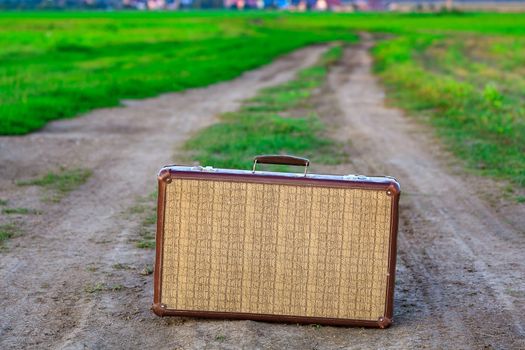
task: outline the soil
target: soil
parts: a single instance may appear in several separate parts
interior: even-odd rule
[[[525,313],[525,222],[523,205],[502,201],[486,201],[493,188],[492,181],[465,174],[434,137],[430,129],[396,109],[385,106],[384,91],[370,72],[371,60],[368,50],[374,42],[366,34],[360,45],[346,49],[344,61],[330,70],[327,86],[318,92],[316,108],[329,127],[329,133],[347,146],[352,163],[331,167],[317,166],[318,172],[386,174],[397,177],[402,187],[395,315],[395,324],[387,330],[273,324],[249,321],[207,320],[187,318],[158,318],[149,311],[152,300],[152,275],[140,274],[144,267],[152,268],[154,250],[137,248],[133,241],[141,227],[142,217],[131,210],[142,198],[155,191],[157,170],[163,165],[184,159],[179,147],[196,131],[215,122],[219,114],[237,109],[243,99],[252,97],[261,88],[291,80],[297,70],[314,64],[326,47],[318,46],[302,49],[229,82],[139,101],[125,101],[122,107],[98,110],[75,119],[53,122],[41,131],[27,136],[0,138],[0,198],[7,199],[11,207],[27,207],[41,211],[42,215],[0,216],[0,223],[16,220],[23,233],[7,242],[0,254],[0,309],[0,348],[39,348],[92,349],[107,348],[226,349],[453,348],[525,348],[525,334],[522,318]],[[17,186],[14,181],[40,176],[59,167],[92,169],[93,177],[57,204],[44,201],[42,188]]]

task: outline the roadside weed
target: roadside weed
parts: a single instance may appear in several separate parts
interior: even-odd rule
[[[4,242],[9,239],[21,234],[21,230],[16,223],[8,223],[6,224],[0,224],[0,247],[2,247]]]
[[[39,186],[44,188],[49,193],[50,197],[45,198],[53,202],[58,202],[70,192],[74,190],[81,185],[85,183],[92,174],[92,170],[78,168],[73,170],[63,169],[57,172],[50,172],[39,178],[35,179],[18,181],[16,185],[23,186]]]

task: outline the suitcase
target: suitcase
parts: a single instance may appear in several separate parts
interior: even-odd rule
[[[392,323],[396,252],[396,244],[400,187],[396,180],[390,177],[342,176],[307,174],[309,160],[291,156],[257,156],[252,170],[215,169],[211,167],[165,166],[159,173],[158,211],[153,311],[160,316],[165,315],[335,325],[348,325],[385,328]],[[304,173],[285,173],[256,171],[257,163],[298,165],[306,167]]]

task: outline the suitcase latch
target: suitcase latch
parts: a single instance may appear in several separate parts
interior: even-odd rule
[[[214,172],[217,170],[210,166],[204,166],[206,167],[199,166],[195,166],[191,169],[195,171],[208,172]]]
[[[363,175],[356,175],[350,174],[352,175],[346,175],[342,177],[346,180],[367,180],[368,178],[367,176]]]

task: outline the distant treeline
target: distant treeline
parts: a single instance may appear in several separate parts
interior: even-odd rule
[[[145,10],[151,7],[151,0],[0,0],[0,9],[72,9],[130,9]],[[162,0],[162,8],[168,9],[191,8],[220,8],[224,7],[224,0]],[[160,8],[157,5],[155,9]],[[152,1],[157,3],[159,1]]]
[[[0,0],[0,8],[3,9],[64,9],[68,8],[72,9],[91,8],[110,8],[115,7],[120,8],[122,5],[122,1],[118,0],[97,0],[88,2],[84,0]]]

